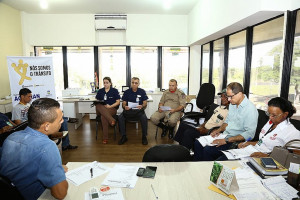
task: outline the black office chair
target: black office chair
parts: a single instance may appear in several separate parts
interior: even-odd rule
[[[98,138],[98,129],[100,123],[102,126],[101,119],[101,114],[97,114],[96,119],[96,141]],[[116,124],[114,126],[114,140],[116,140],[117,124],[118,120],[118,116],[116,115],[115,115],[112,117],[116,120]],[[105,103],[104,102],[104,101],[97,100],[95,101],[91,104],[91,107],[94,107],[94,105],[96,110],[96,105],[100,103],[101,104]]]
[[[199,92],[196,99],[196,104],[198,108],[202,110],[202,112],[193,112],[193,104],[189,103],[186,103],[191,105],[191,111],[189,112],[185,112],[182,118],[181,117],[181,121],[187,118],[192,119],[195,121],[197,126],[199,125],[199,119],[201,118],[205,118],[211,105],[214,103],[215,91],[215,87],[213,84],[209,83],[203,83],[200,87]]]
[[[96,141],[98,137],[98,129],[100,123],[102,126],[101,120],[101,116],[100,114],[96,116]],[[117,126],[118,121],[118,117],[119,116],[115,115],[112,117],[116,120],[116,124],[114,126],[114,140],[116,140]]]
[[[190,152],[186,147],[180,145],[172,144],[159,144],[161,145],[156,145],[147,150],[144,155],[143,158],[142,162],[178,162],[191,161],[192,159]]]
[[[11,182],[8,178],[1,175],[0,176],[0,195],[1,199],[9,199],[18,200],[22,200],[24,199],[20,193],[17,189]]]

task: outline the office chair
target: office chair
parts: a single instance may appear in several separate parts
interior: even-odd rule
[[[97,114],[96,119],[96,141],[98,138],[98,129],[100,123],[102,126],[101,119],[101,114]],[[118,119],[118,117],[119,116],[115,115],[112,117],[116,120],[116,124],[114,126],[114,140],[116,140],[116,130]],[[94,105],[96,110],[96,104],[101,103],[101,104],[105,102],[104,101],[96,100],[98,101],[94,101],[91,105],[91,107],[94,107]]]
[[[199,119],[201,118],[205,118],[211,105],[213,104],[215,95],[215,87],[213,84],[209,83],[203,83],[200,87],[196,100],[196,104],[198,108],[202,110],[202,112],[193,112],[193,104],[189,103],[186,103],[191,105],[191,111],[189,112],[185,112],[182,118],[181,117],[181,121],[187,118],[193,119],[196,123],[196,126],[200,125],[199,124]]]
[[[192,159],[190,152],[186,147],[180,145],[174,144],[159,144],[161,145],[156,145],[148,149],[144,154],[142,162],[176,162],[191,161]]]
[[[0,195],[1,199],[9,199],[18,200],[22,200],[24,199],[20,193],[17,189],[11,182],[7,177],[0,175]]]
[[[98,137],[98,129],[100,123],[102,126],[101,120],[101,116],[100,114],[96,116],[96,141]],[[112,117],[116,120],[116,124],[114,126],[114,140],[116,140],[117,125],[118,121],[118,117],[119,116],[115,115]]]

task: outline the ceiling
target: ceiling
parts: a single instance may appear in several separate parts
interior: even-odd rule
[[[4,3],[18,10],[33,14],[164,14],[181,15],[185,15],[189,13],[198,2],[200,0],[0,0],[0,2]],[[46,1],[48,4],[48,9],[42,9],[40,6],[40,1]]]

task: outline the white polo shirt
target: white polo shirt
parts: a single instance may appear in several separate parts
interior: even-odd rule
[[[266,134],[272,125],[272,124],[269,123],[269,121],[265,124],[260,133],[259,137],[260,141],[255,145],[256,148],[262,152],[268,153],[272,151],[275,146],[283,146],[288,142],[295,139],[300,139],[300,131],[295,128],[293,124],[290,123],[289,119],[287,119],[276,126],[276,128],[267,134]]]

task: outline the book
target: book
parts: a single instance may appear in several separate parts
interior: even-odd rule
[[[275,164],[276,162],[277,168],[273,169],[267,168],[264,167],[260,158],[255,158],[251,157],[250,156],[249,161],[259,172],[265,176],[267,175],[269,176],[282,175],[286,175],[288,173],[288,169],[284,167],[279,163],[275,160],[274,159]]]
[[[261,158],[261,162],[264,167],[267,168],[273,168],[273,169],[277,168],[277,166],[273,159],[274,158],[269,157],[267,158]]]

